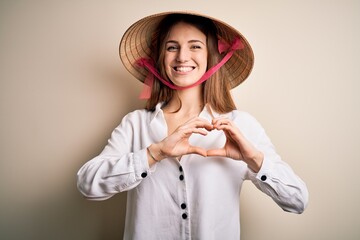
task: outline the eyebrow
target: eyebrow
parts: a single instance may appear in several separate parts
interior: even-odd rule
[[[200,43],[204,45],[206,44],[200,40],[189,40],[188,43]],[[170,44],[173,43],[178,44],[178,41],[172,40],[170,40],[166,42],[166,44]]]

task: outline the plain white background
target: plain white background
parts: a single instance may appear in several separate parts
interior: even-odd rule
[[[280,240],[327,239],[325,240],[360,239],[359,206],[360,190],[358,185],[360,117],[359,77],[360,37],[360,1],[341,0],[333,1],[240,0],[202,1],[150,1],[144,0],[122,1],[31,1],[9,0],[0,2],[0,216],[0,239],[94,239],[121,239],[124,223],[126,194],[120,194],[109,200],[101,202],[91,202],[83,199],[76,189],[76,173],[80,166],[100,152],[111,132],[126,113],[145,105],[138,98],[142,86],[122,66],[118,56],[118,44],[123,33],[133,22],[149,14],[172,10],[190,10],[204,13],[223,20],[241,31],[253,46],[255,57],[255,66],[249,79],[232,92],[238,108],[249,112],[261,122],[281,155],[307,183],[310,193],[310,203],[303,215],[285,213],[250,183],[246,183],[241,196],[242,240],[276,239]]]

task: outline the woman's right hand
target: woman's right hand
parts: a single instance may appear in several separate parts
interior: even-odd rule
[[[156,159],[158,161],[168,157],[176,157],[188,154],[198,154],[203,156],[207,156],[207,150],[199,147],[190,145],[189,140],[190,136],[195,133],[196,134],[207,135],[208,131],[213,130],[213,125],[207,120],[197,117],[191,119],[187,122],[180,126],[171,134],[160,142],[155,144],[150,145],[149,149]]]

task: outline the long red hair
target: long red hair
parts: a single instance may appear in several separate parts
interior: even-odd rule
[[[154,62],[162,77],[170,82],[170,79],[167,77],[163,63],[164,62],[165,46],[164,42],[173,26],[181,21],[192,25],[205,34],[207,41],[208,56],[207,65],[208,69],[215,65],[220,61],[222,57],[218,51],[217,43],[218,43],[216,26],[214,24],[211,20],[197,16],[182,14],[171,14],[163,19],[154,33],[152,37],[152,49],[151,49]],[[237,108],[236,107],[231,95],[229,83],[225,77],[223,68],[220,68],[217,72],[212,75],[209,79],[202,83],[203,103],[211,107],[211,109],[221,114],[229,112]],[[146,109],[152,111],[153,111],[159,102],[169,102],[172,98],[176,96],[176,91],[168,87],[155,78],[151,95],[146,104]]]

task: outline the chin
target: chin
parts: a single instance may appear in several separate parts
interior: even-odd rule
[[[201,77],[200,75],[198,78],[184,79],[178,79],[178,81],[172,81],[174,85],[181,87],[184,87],[189,86],[197,82]]]

